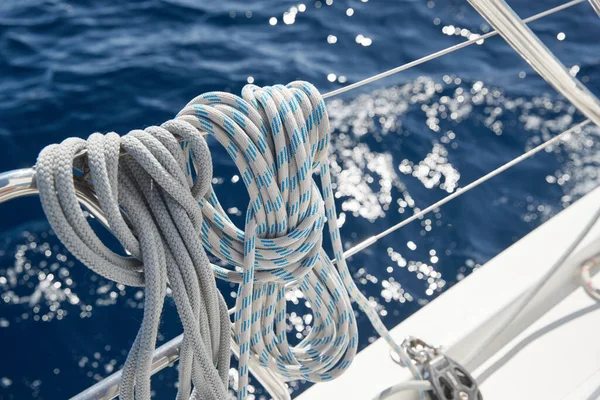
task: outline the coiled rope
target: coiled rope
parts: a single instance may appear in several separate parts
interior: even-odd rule
[[[209,93],[198,96],[179,113],[178,117],[213,135],[234,160],[250,196],[244,231],[236,227],[223,210],[213,192],[202,205],[204,217],[203,242],[207,250],[244,272],[215,267],[218,278],[240,283],[236,306],[236,339],[241,347],[240,368],[241,398],[247,379],[246,359],[252,354],[286,380],[305,379],[314,382],[330,380],[340,375],[350,364],[357,350],[357,334],[355,318],[347,294],[365,311],[375,328],[403,358],[405,365],[412,367],[407,356],[393,340],[374,309],[354,284],[343,256],[327,156],[329,141],[329,122],[323,97],[314,86],[305,82],[293,82],[287,86],[259,87],[247,84],[242,91],[242,99],[228,93]],[[287,344],[285,317],[286,313],[285,285],[296,282],[313,309],[314,323],[310,333],[297,346],[291,347]],[[338,272],[322,248],[322,232],[326,216]],[[323,196],[310,172],[319,169]]]
[[[327,157],[329,141],[329,122],[322,95],[308,82],[293,82],[287,86],[259,87],[250,84],[243,89],[241,98],[228,93],[213,92],[200,95],[189,103],[173,121],[141,131],[133,131],[121,138],[114,134],[91,136],[87,142],[75,138],[43,150],[38,162],[42,203],[58,236],[75,256],[102,275],[127,285],[146,285],[144,321],[127,360],[121,390],[122,398],[132,398],[134,381],[136,397],[145,399],[149,392],[149,362],[155,343],[159,317],[168,277],[184,327],[178,398],[187,398],[190,392],[190,375],[195,388],[192,394],[222,399],[227,382],[224,351],[228,332],[223,299],[217,291],[209,265],[199,240],[209,252],[231,265],[231,269],[212,265],[215,277],[239,284],[235,315],[234,338],[240,348],[238,398],[247,397],[248,359],[254,357],[285,380],[305,379],[314,382],[332,380],[348,368],[357,351],[358,335],[350,298],[355,301],[413,374],[421,378],[405,352],[396,344],[372,307],[353,282],[343,255]],[[211,184],[210,154],[201,133],[211,134],[227,150],[237,167],[250,196],[244,231],[235,226],[220,204]],[[72,179],[73,158],[77,152],[87,148],[90,172],[101,204],[118,239],[134,258],[122,257],[111,252],[96,238],[76,203]],[[285,287],[294,286],[302,291],[312,310],[314,322],[309,334],[295,347],[287,343]],[[322,247],[324,224],[326,220],[337,265],[333,264]],[[120,204],[131,217],[134,230],[129,230],[120,213]],[[312,177],[313,169],[320,172],[322,191]],[[177,137],[187,140],[183,147],[178,146]]]
[[[190,397],[190,381],[195,385],[192,398],[221,399],[226,397],[230,357],[230,323],[225,301],[217,289],[214,275],[200,240],[202,216],[198,201],[207,192],[212,176],[210,152],[201,133],[185,121],[169,121],[161,126],[133,131],[121,138],[115,133],[91,135],[87,141],[72,138],[44,149],[39,156],[36,168],[36,178],[44,211],[58,237],[71,252],[88,267],[109,279],[130,286],[145,286],[145,299],[143,321],[125,363],[120,386],[120,399],[150,399],[151,364],[168,280],[184,330],[179,371],[179,399]],[[114,234],[132,257],[127,257],[113,252],[95,235],[77,202],[73,181],[73,159],[83,150],[87,151],[89,171],[100,204]],[[186,172],[187,160],[175,136],[185,138],[193,151],[198,177],[193,185]],[[127,213],[132,227],[128,226],[121,214],[120,207]]]

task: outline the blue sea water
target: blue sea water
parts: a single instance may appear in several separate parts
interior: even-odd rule
[[[323,93],[410,61],[491,29],[464,1],[320,0],[307,2],[267,0],[240,1],[146,0],[127,1],[5,0],[0,3],[0,171],[31,166],[42,147],[70,136],[86,137],[93,132],[125,132],[169,120],[195,95],[214,90],[237,92],[248,82],[267,85],[301,79],[313,82]],[[334,132],[331,160],[343,240],[346,247],[377,233],[583,119],[571,105],[555,93],[503,40],[497,37],[327,101]],[[74,395],[121,366],[140,323],[144,292],[111,283],[86,269],[70,255],[52,234],[35,197],[0,205],[0,399],[61,399]],[[394,326],[599,183],[598,129],[591,127],[552,148],[384,239],[348,262],[361,289],[373,300],[388,327]],[[587,2],[530,25],[567,67],[596,94],[600,94],[598,39],[600,22]],[[214,187],[235,222],[241,225],[248,197],[226,152],[211,141],[215,171]],[[152,379],[156,398],[174,398],[176,369],[169,368]],[[159,341],[169,340],[181,331],[173,303],[167,301]],[[510,3],[522,18],[560,4],[559,0],[538,1],[514,0]],[[289,316],[290,336],[302,338],[311,323],[298,306]],[[361,349],[376,337],[363,314],[358,314]],[[219,284],[231,305],[235,287]],[[301,382],[292,385],[295,394],[308,386]],[[253,392],[259,399],[265,395],[257,386]]]

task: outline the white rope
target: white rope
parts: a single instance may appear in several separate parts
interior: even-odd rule
[[[469,0],[470,4],[492,25],[513,49],[527,61],[538,73],[542,77],[573,104],[577,109],[589,119],[585,122],[593,121],[596,125],[600,127],[600,101],[578,80],[569,74],[568,70],[528,27],[523,22],[504,0]],[[526,308],[550,279],[560,268],[600,218],[600,209],[598,209],[584,228],[550,269],[520,301],[518,306],[479,346],[475,347],[466,359],[466,363],[474,359],[481,351],[500,336]],[[593,7],[599,3],[595,0],[589,1]]]
[[[600,17],[600,0],[589,0],[589,2],[592,7],[599,17]]]
[[[148,187],[151,179],[157,181],[170,207],[190,203],[173,182],[190,182],[192,167],[199,176],[191,190],[205,215],[199,228],[203,243],[213,254],[242,269],[236,272],[212,265],[218,278],[241,283],[236,316],[236,339],[242,350],[240,362],[240,397],[246,396],[247,360],[252,356],[286,380],[299,379],[318,381],[333,379],[347,368],[356,352],[357,337],[355,321],[344,286],[367,313],[379,332],[420,378],[351,279],[344,259],[394,231],[508,169],[590,123],[586,120],[498,168],[447,197],[341,255],[341,246],[326,157],[329,138],[326,109],[316,89],[307,83],[294,83],[290,87],[258,88],[251,85],[243,90],[250,103],[228,93],[209,93],[198,97],[183,110],[176,121],[134,132],[120,139],[115,135],[92,135],[87,143],[79,139],[69,139],[59,146],[51,146],[42,152],[37,166],[40,195],[49,220],[60,238],[73,254],[100,274],[124,284],[139,286],[154,278],[146,273],[152,256],[143,257],[136,234],[156,231],[148,221],[147,203],[151,203],[151,213],[157,216],[157,197],[139,188]],[[204,187],[211,173],[208,151],[203,150],[202,132],[212,133],[235,160],[251,195],[246,232],[235,227],[221,207],[212,189]],[[104,212],[112,229],[123,244],[136,258],[144,260],[143,272],[141,262],[113,254],[90,231],[76,204],[72,177],[73,157],[83,148],[87,149],[91,175]],[[141,329],[123,374],[121,398],[131,398],[134,384],[149,381],[147,361],[140,361],[136,348],[153,346],[162,296],[149,294],[147,289],[145,318],[153,320]],[[314,322],[311,333],[298,345],[290,348],[285,337],[285,285],[296,281],[313,308]],[[201,350],[190,351],[191,340],[181,348],[180,399],[189,394],[192,359],[202,354]],[[339,276],[322,249],[320,240],[325,211],[338,265]],[[308,173],[308,166],[320,167],[325,204]],[[180,151],[173,134],[188,139],[183,149],[196,155],[190,165]],[[176,272],[167,269],[177,302],[183,302]],[[184,320],[184,330],[195,332],[202,328],[219,326],[218,322],[195,324]],[[120,202],[130,215],[136,229],[133,233],[123,221],[118,206]],[[189,251],[181,248],[172,254],[168,242],[166,248],[172,266],[178,264],[171,258]],[[195,387],[205,388],[203,373],[191,377]],[[200,249],[192,244],[197,235],[186,236],[185,248]],[[143,399],[149,388],[142,384],[136,391],[136,397]],[[138,164],[129,156],[118,157],[119,149],[136,154]],[[153,285],[164,296],[164,276]],[[183,281],[211,282],[207,276]],[[158,241],[147,248],[165,249]],[[200,336],[210,338],[215,335],[203,330]],[[216,366],[225,365],[227,357],[222,356]],[[226,325],[221,318],[221,333],[228,331]],[[219,314],[224,310],[224,303],[219,299]],[[254,238],[253,231],[260,232],[262,237]],[[170,240],[174,232],[163,236]]]
[[[504,0],[468,0],[478,13],[488,21],[499,33],[508,44],[547,82],[566,98],[587,118],[593,121],[596,125],[600,126],[600,100],[575,77],[571,75],[569,71],[518,16]]]
[[[214,136],[234,160],[250,196],[245,229],[241,230],[234,225],[219,203],[212,190],[200,204],[205,218],[202,231],[203,244],[213,254],[239,270],[233,270],[214,266],[217,277],[240,284],[237,297],[235,338],[240,347],[240,398],[244,398],[248,376],[247,363],[249,357],[255,357],[286,380],[305,379],[313,382],[328,381],[340,375],[350,364],[357,350],[358,341],[356,323],[347,293],[367,315],[375,328],[401,356],[404,363],[418,377],[418,372],[402,349],[394,341],[373,308],[355,285],[344,261],[327,157],[329,141],[329,121],[322,97],[313,85],[305,82],[293,82],[286,87],[279,85],[261,88],[249,84],[242,92],[244,100],[228,93],[207,93],[196,98],[179,113],[177,117]],[[286,314],[285,286],[295,282],[303,293],[313,312],[314,322],[310,333],[295,347],[287,343],[285,318]],[[326,218],[334,254],[338,260],[337,271],[322,248],[322,231]],[[319,169],[322,191],[311,177],[312,169]]]

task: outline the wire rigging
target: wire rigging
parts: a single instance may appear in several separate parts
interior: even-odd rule
[[[430,212],[434,210],[485,182],[523,161],[531,157],[546,148],[566,138],[573,133],[578,133],[586,126],[592,122],[588,118],[523,154],[504,164],[494,170],[463,187],[458,189],[453,193],[434,203],[410,217],[371,237],[356,245],[344,252],[344,257],[347,258],[361,251],[370,246],[382,238],[388,235]]]
[[[323,98],[333,97],[384,78],[409,69],[424,63],[438,58],[444,55],[448,54],[499,34],[497,30],[495,30],[480,36],[452,46],[397,67],[354,83],[324,94]],[[566,3],[534,15],[523,20],[523,22],[528,23],[545,17],[584,2],[586,0],[573,0]]]

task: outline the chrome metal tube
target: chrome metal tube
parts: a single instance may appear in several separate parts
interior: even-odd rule
[[[16,198],[39,194],[35,179],[35,168],[26,168],[0,173],[0,204]],[[91,214],[105,227],[109,229],[108,223],[106,218],[103,214],[92,185],[87,182],[83,179],[74,179],[76,195],[79,201],[85,208]]]
[[[0,203],[2,203],[17,198],[31,195],[38,194],[35,182],[35,170],[31,168],[14,170],[0,173]]]
[[[31,195],[39,194],[35,180],[35,169],[27,168],[0,173],[0,204],[13,199]],[[261,366],[257,360],[251,358],[249,370],[252,374],[270,394],[275,399],[287,400],[291,399],[286,386],[278,377],[265,367]],[[117,397],[122,372],[118,371],[72,398],[74,400],[108,400]],[[110,229],[91,185],[83,179],[75,179],[76,194],[80,203],[106,228]],[[156,349],[153,357],[151,375],[155,374],[178,360],[181,343],[183,336],[181,335]],[[231,343],[232,352],[239,358],[239,348],[232,338]]]
[[[600,0],[589,0],[589,2],[592,7],[599,17],[600,17]]]
[[[279,380],[277,376],[268,369],[264,367],[255,359],[251,357],[249,369],[251,373],[270,395],[274,400],[291,400],[291,397],[285,384]],[[119,383],[121,379],[122,369],[111,375],[82,392],[71,398],[71,400],[110,400],[118,397],[119,387]],[[179,357],[179,351],[184,335],[180,335],[156,349],[153,357],[151,373],[153,375],[158,372],[177,361]],[[239,358],[239,348],[232,337],[231,342],[232,353]]]
[[[111,375],[82,392],[71,398],[71,400],[109,400],[118,397],[120,379],[121,381],[122,369]],[[179,358],[179,350],[184,335],[180,335],[156,349],[154,355],[151,368],[152,374],[155,374],[173,363]]]
[[[567,99],[583,114],[598,126],[600,126],[600,101],[577,79],[571,75],[567,69],[541,41],[521,19],[504,0],[468,0],[478,13],[488,21],[492,26],[519,55],[525,59],[538,74]]]

